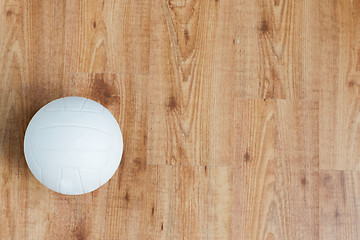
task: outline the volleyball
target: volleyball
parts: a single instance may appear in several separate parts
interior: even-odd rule
[[[120,163],[123,151],[123,142],[121,130],[114,116],[104,107],[100,104],[92,100],[80,97],[66,97],[52,101],[40,109],[31,120],[25,132],[24,145],[24,152],[26,161],[29,168],[33,175],[44,185],[48,188],[59,193],[71,195],[77,195],[87,193],[95,190],[107,182],[115,173]]]

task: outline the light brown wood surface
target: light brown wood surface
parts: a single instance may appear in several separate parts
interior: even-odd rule
[[[0,239],[244,239],[306,239],[359,239],[360,199],[360,134],[359,121],[360,103],[360,2],[353,0],[258,0],[254,1],[236,0],[63,0],[40,1],[0,0]],[[98,101],[110,110],[120,125],[124,139],[124,154],[119,169],[109,182],[94,192],[79,196],[66,196],[51,191],[38,182],[27,167],[23,152],[24,133],[31,118],[44,104],[63,96],[82,96]]]
[[[318,134],[317,130],[318,122],[318,102],[305,100],[303,101],[287,100],[236,100],[236,139],[235,158],[233,172],[233,235],[240,239],[318,239]]]

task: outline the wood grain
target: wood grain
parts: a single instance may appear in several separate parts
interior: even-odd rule
[[[136,73],[147,74],[149,70],[149,56],[150,0],[132,0],[118,1],[114,0],[102,1],[90,1],[82,0],[80,1],[62,1],[66,11],[65,18],[60,24],[64,26],[64,41],[66,54],[64,56],[66,63],[64,70],[67,72],[95,72]]]
[[[319,53],[322,57],[320,61],[320,74],[322,78],[320,86],[320,109],[319,113],[320,131],[320,191],[319,201],[320,215],[319,221],[320,229],[320,239],[359,239],[359,225],[357,220],[360,216],[359,209],[360,194],[358,190],[359,186],[359,148],[360,144],[358,115],[359,111],[359,40],[359,20],[360,6],[357,1],[321,1],[321,6],[319,13],[321,35]]]
[[[165,166],[161,166],[147,165],[147,182],[148,186],[147,191],[146,214],[147,228],[147,235],[145,239],[173,239],[175,212],[173,211],[174,207],[174,192],[175,194],[174,185],[174,175],[173,166],[169,165]]]
[[[318,35],[318,25],[313,21],[316,21],[319,7],[317,1],[306,0],[274,1],[269,1],[260,0],[256,1],[236,1],[236,33],[234,41],[235,47],[235,65],[234,69],[235,77],[235,87],[236,91],[235,96],[245,98],[304,99],[312,99],[316,100],[318,96],[318,55],[315,50],[319,46]]]
[[[360,170],[360,165],[359,156],[360,152],[359,123],[359,111],[360,103],[359,99],[360,55],[359,49],[360,47],[359,37],[360,32],[359,27],[360,7],[359,3],[355,1],[347,4],[343,4],[336,2],[330,4],[326,1],[323,1],[323,7],[320,12],[321,16],[322,37],[321,40],[323,43],[320,49],[320,53],[323,57],[321,63],[324,67],[321,68],[321,74],[323,77],[323,84],[321,84],[320,113],[320,122],[322,123],[320,127],[320,165],[322,170]]]
[[[231,200],[232,192],[232,169],[228,167],[185,166],[170,166],[148,165],[148,200],[147,207],[148,235],[145,239],[232,239],[232,220],[231,212],[232,204]]]
[[[29,39],[30,43],[29,48],[30,55],[28,59],[28,64],[30,69],[29,76],[29,84],[24,86],[29,88],[27,93],[30,98],[24,105],[30,112],[29,119],[39,109],[45,104],[52,100],[61,97],[62,93],[62,83],[64,75],[63,69],[65,64],[64,59],[64,27],[62,23],[64,20],[65,9],[61,1],[28,1],[24,7],[29,11],[28,16],[23,20],[28,22],[27,28],[29,32]]]
[[[29,60],[33,56],[29,49],[31,42],[32,36],[29,30],[30,21],[29,17],[30,13],[27,5],[17,1],[2,1],[0,5],[0,20],[2,24],[0,32],[0,121],[0,161],[1,165],[0,170],[0,214],[1,216],[0,223],[3,228],[0,234],[0,239],[26,239],[26,236],[29,232],[40,233],[44,232],[47,225],[46,222],[41,228],[38,224],[45,219],[47,215],[40,213],[35,218],[31,219],[33,211],[29,208],[29,204],[34,203],[33,207],[44,207],[47,203],[35,200],[27,193],[27,186],[32,184],[28,179],[28,170],[24,158],[22,147],[22,142],[24,135],[25,129],[30,117],[29,107],[26,103],[30,100],[29,92],[30,92],[31,73],[34,71]],[[37,189],[33,189],[35,194]]]
[[[228,24],[233,20],[233,6],[232,1],[153,1],[151,7],[151,32],[150,71],[153,77],[152,82],[149,86],[149,92],[152,96],[149,100],[149,123],[151,127],[149,131],[148,157],[151,164],[189,165],[206,165],[227,166],[231,164],[233,149],[232,141],[233,109],[233,79],[232,75],[233,53],[233,26]]]
[[[318,239],[318,114],[318,104],[312,101],[262,100],[237,100],[236,105],[236,143],[233,185],[233,236],[237,239]]]
[[[360,224],[357,219],[360,214],[360,191],[359,193],[360,185],[360,176],[359,172],[347,171],[321,171],[320,176],[320,213],[319,217],[320,225],[320,239],[359,239],[360,235],[359,234]]]

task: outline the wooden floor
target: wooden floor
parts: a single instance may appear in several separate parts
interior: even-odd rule
[[[286,240],[305,239],[360,239],[360,2],[353,0],[135,0],[28,0],[0,0],[0,239],[171,239],[282,239]],[[90,98],[106,106],[118,120],[124,136],[124,155],[118,171],[108,183],[94,192],[79,196],[65,196],[48,190],[35,179],[27,167],[22,150],[24,133],[32,116],[41,106],[57,98],[74,95]]]

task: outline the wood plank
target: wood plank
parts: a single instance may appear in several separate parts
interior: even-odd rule
[[[147,217],[148,235],[145,239],[231,239],[232,209],[231,195],[232,187],[231,188],[232,170],[228,167],[185,166],[153,165],[148,166]]]
[[[23,148],[23,140],[26,127],[32,115],[41,101],[46,100],[50,88],[57,85],[56,78],[46,91],[38,94],[39,99],[34,98],[35,93],[39,91],[33,83],[36,76],[39,82],[46,84],[45,76],[49,76],[50,70],[46,68],[40,69],[37,64],[41,62],[43,64],[50,55],[48,39],[37,43],[34,31],[42,20],[43,15],[35,15],[32,6],[29,2],[15,1],[1,1],[0,8],[0,20],[2,24],[0,32],[0,145],[0,160],[1,164],[0,173],[0,213],[1,217],[0,223],[3,228],[0,234],[0,239],[28,239],[33,238],[42,239],[48,226],[46,210],[48,195],[37,181],[33,179],[24,159]],[[46,22],[43,26],[46,31],[51,31],[55,37],[57,32],[52,30]],[[38,50],[41,43],[43,52],[33,51]],[[54,96],[58,93],[57,89],[53,91]],[[41,195],[44,201],[38,200]],[[38,208],[44,210],[38,212]],[[33,194],[37,194],[36,199]],[[49,6],[53,4],[48,2]]]
[[[360,165],[359,155],[360,153],[360,137],[359,111],[360,103],[359,99],[360,69],[360,41],[358,40],[360,36],[360,5],[356,1],[347,3],[322,1],[322,5],[320,14],[321,34],[321,40],[322,44],[320,49],[321,59],[321,74],[322,78],[320,104],[320,166],[322,170],[360,170]]]
[[[360,214],[360,176],[359,172],[351,171],[320,171],[320,215],[319,219],[320,231],[320,239],[324,239],[328,240],[335,239],[360,239],[360,222],[358,221]]]
[[[318,5],[317,1],[306,0],[274,1],[262,1],[237,1],[235,6],[237,14],[236,23],[236,35],[234,40],[235,48],[235,68],[234,66],[235,79],[236,97],[246,98],[301,99],[317,99],[318,95],[318,55],[316,51],[320,42],[318,40],[319,35],[318,30]]]
[[[233,185],[233,239],[318,239],[318,121],[318,103],[313,101],[264,100],[236,100],[236,142]]]
[[[64,26],[61,24],[56,24],[64,21],[65,10],[64,5],[61,1],[28,1],[25,3],[18,1],[28,11],[28,15],[24,16],[24,21],[28,23],[25,32],[28,31],[29,45],[29,70],[28,74],[23,76],[29,78],[28,82],[15,86],[10,89],[25,89],[24,94],[24,101],[16,103],[16,106],[24,109],[24,122],[21,134],[21,149],[16,150],[22,153],[22,157],[18,159],[23,163],[27,171],[25,177],[22,177],[26,187],[23,191],[27,195],[23,199],[27,206],[21,210],[25,213],[22,217],[27,222],[25,228],[20,233],[24,230],[26,237],[23,239],[40,239],[47,238],[48,232],[55,222],[51,217],[51,201],[54,193],[47,189],[35,179],[27,167],[23,154],[23,146],[22,142],[27,125],[34,114],[45,104],[53,100],[62,96],[63,89],[62,88],[64,61],[63,57],[64,49],[63,38],[64,40]],[[11,140],[9,144],[15,144]]]
[[[135,0],[118,1],[114,0],[100,1],[92,1],[82,0],[80,1],[66,1],[66,17],[65,22],[61,23],[65,26],[65,54],[64,56],[66,64],[64,72],[107,72],[141,74],[147,74],[149,71],[149,54],[150,0]]]
[[[148,99],[147,95],[148,81],[148,76],[139,75],[133,76],[127,75],[121,78],[121,82],[124,82],[125,98],[120,100],[124,102],[123,112],[120,112],[123,123],[119,123],[123,133],[124,143],[124,151],[121,164],[117,173],[109,184],[106,205],[107,212],[105,222],[105,236],[101,239],[118,239],[120,235],[128,239],[144,239],[146,226],[145,217],[147,178],[146,170],[147,166],[147,131],[148,127],[147,120],[147,106]]]
[[[141,239],[144,233],[146,197],[145,199],[146,181],[146,146],[147,120],[143,117],[147,110],[147,76],[135,76],[104,73],[73,73],[71,79],[64,83],[64,95],[73,95],[87,97],[99,102],[109,109],[119,122],[124,138],[124,153],[120,167],[109,183],[103,186],[101,190],[91,193],[91,199],[85,198],[79,200],[75,198],[69,207],[64,207],[67,201],[71,201],[72,197],[63,197],[53,204],[58,212],[67,213],[55,217],[60,221],[59,225],[63,227],[63,230],[49,231],[60,234],[67,231],[74,232],[75,236],[92,239],[117,239],[117,236],[125,236],[131,239]],[[94,230],[95,221],[90,219],[96,214],[99,224]],[[93,206],[95,209],[89,210],[89,206]]]
[[[175,191],[174,208],[175,220],[174,239],[205,239],[207,235],[206,223],[207,213],[207,209],[206,205],[207,199],[207,184],[205,166],[200,167],[178,167],[174,169],[175,179],[174,185]]]
[[[207,201],[206,205],[208,209],[207,220],[207,239],[221,240],[232,239],[232,196],[232,191],[233,187],[232,182],[233,176],[233,172],[232,168],[226,167],[209,167],[208,184]]]
[[[152,1],[151,6],[150,72],[152,76],[152,80],[149,86],[149,95],[154,96],[149,99],[149,140],[148,152],[149,163],[154,164],[187,165],[206,165],[227,166],[231,165],[233,154],[232,140],[233,110],[233,51],[233,35],[234,29],[231,24],[233,17],[233,1],[167,1]]]
[[[37,1],[28,1],[27,7],[29,14],[26,20],[30,22],[27,28],[29,32],[29,39],[30,43],[29,50],[31,54],[29,58],[30,64],[30,70],[28,76],[31,80],[24,87],[28,90],[27,94],[30,97],[26,105],[30,117],[45,104],[62,96],[63,69],[65,64],[64,59],[64,28],[63,24],[65,17],[65,5],[63,1]]]
[[[107,186],[105,185],[98,190],[89,194],[85,194],[80,196],[68,196],[59,194],[48,190],[48,198],[44,202],[48,202],[47,218],[45,221],[50,225],[46,228],[42,229],[46,231],[43,236],[47,239],[103,239],[105,231],[105,220],[107,213],[106,209],[107,191]],[[36,208],[38,212],[42,209]],[[33,233],[29,236],[34,236]]]
[[[175,189],[174,186],[174,173],[173,166],[169,165],[164,166],[148,165],[147,168],[147,191],[146,196],[147,200],[146,207],[146,216],[147,226],[146,231],[147,233],[145,239],[152,239],[156,240],[167,239],[174,239],[174,222],[176,218],[174,210]]]

